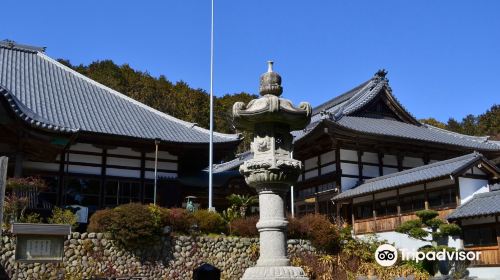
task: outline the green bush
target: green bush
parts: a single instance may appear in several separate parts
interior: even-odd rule
[[[259,217],[257,216],[247,216],[249,217],[241,218],[237,218],[233,220],[230,224],[231,230],[231,234],[234,235],[244,237],[258,237],[259,234],[255,224],[258,222]]]
[[[433,219],[437,217],[439,215],[437,211],[433,210],[422,210],[415,212],[415,213],[417,217],[419,217],[424,224],[427,224],[428,221]]]
[[[220,214],[216,212],[203,209],[204,210],[198,210],[193,213],[193,217],[194,221],[198,226],[199,230],[203,233],[221,233],[225,232],[226,228],[226,224],[224,220]]]
[[[66,210],[61,208],[55,207],[54,208],[52,212],[52,216],[47,219],[48,223],[51,224],[68,224],[72,226],[74,228],[77,224],[77,216],[70,210]]]
[[[113,209],[106,208],[106,209],[96,211],[91,217],[90,216],[89,223],[87,229],[88,232],[109,232],[111,224],[112,224],[113,220],[113,216],[114,212]]]
[[[147,206],[136,203],[131,203],[118,206],[112,210],[111,220],[108,230],[119,243],[129,249],[136,249],[149,246],[154,243],[159,241],[162,233],[162,225],[156,223],[153,213],[149,210]]]

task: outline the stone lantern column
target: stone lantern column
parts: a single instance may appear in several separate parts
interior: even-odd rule
[[[245,178],[247,184],[257,190],[259,197],[260,218],[256,226],[260,234],[260,256],[255,267],[248,268],[243,276],[244,280],[256,279],[263,280],[308,279],[301,268],[291,266],[287,255],[286,228],[288,223],[285,217],[284,197],[291,185],[296,182],[302,168],[300,161],[291,158],[293,138],[289,131],[304,129],[310,122],[312,110],[310,103],[301,102],[297,108],[288,99],[279,98],[283,90],[281,86],[281,76],[272,70],[273,63],[269,62],[268,71],[260,77],[260,98],[252,100],[247,104],[240,102],[235,103],[233,107],[233,117],[236,128],[254,133],[251,148],[254,158],[245,162],[240,166],[240,172]]]

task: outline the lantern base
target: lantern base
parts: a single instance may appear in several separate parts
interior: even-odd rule
[[[302,280],[309,280],[302,268],[298,267],[288,266],[254,266],[256,267],[251,267],[246,270],[241,280]]]

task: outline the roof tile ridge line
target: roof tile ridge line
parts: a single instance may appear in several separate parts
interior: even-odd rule
[[[332,117],[333,116],[334,120],[339,120],[343,116],[345,115],[346,107],[350,106],[352,104],[360,99],[368,86],[376,79],[373,78],[368,82],[361,88],[350,98],[336,105],[331,107],[328,110],[334,109],[331,113]],[[376,85],[371,89],[373,90],[377,85]]]
[[[472,141],[476,141],[480,143],[485,143],[489,142],[487,138],[490,136],[478,136],[462,134],[457,132],[455,132],[445,129],[441,128],[425,123],[423,123],[423,125],[430,129],[436,130],[450,135],[451,136],[462,138],[470,139]]]
[[[17,98],[15,95],[11,94],[10,90],[7,89],[0,84],[0,96],[3,96],[7,101],[11,108],[18,117],[29,125],[35,127],[46,130],[59,131],[67,132],[71,132],[75,133],[79,131],[79,128],[73,128],[59,125],[52,122],[39,115],[30,109],[19,100]],[[36,119],[33,117],[38,117],[41,119]]]
[[[30,45],[20,44],[16,42],[12,41],[7,41],[4,40],[0,41],[0,47],[5,48],[11,50],[26,52],[31,53],[44,52],[46,48],[47,47],[41,47]]]
[[[378,95],[385,84],[386,84],[385,79],[381,79],[381,80],[374,79],[375,84],[370,90],[366,92],[364,88],[358,92],[355,96],[349,100],[349,104],[344,105],[348,109],[343,110],[343,115],[347,115],[360,108],[353,107],[353,105],[357,103],[361,100],[363,101],[362,104],[364,105],[371,101],[374,97]],[[351,100],[355,98],[357,99],[352,101]],[[367,85],[370,84],[369,82]]]
[[[472,160],[476,160],[476,155],[482,155],[476,152],[473,152],[468,154],[453,158],[425,165],[420,166],[405,170],[394,173],[381,176],[370,179],[366,181],[362,184],[357,187],[364,185],[365,184],[366,184],[375,182],[389,178],[410,174],[415,172],[424,170],[448,164],[462,160],[463,160],[469,157],[473,157],[472,159],[468,161],[468,163],[472,161]],[[452,173],[454,172],[449,172]]]
[[[82,74],[72,69],[67,66],[60,63],[56,60],[43,53],[37,51],[37,55],[46,60],[61,68],[66,71],[94,85],[111,93],[144,109],[163,117],[183,125],[190,129],[194,129],[198,128],[204,131],[208,131],[209,130],[200,127],[195,123],[191,123],[174,117],[165,113],[148,106],[121,93],[98,82],[89,78]],[[233,139],[236,137],[231,137],[232,134],[225,134],[217,132],[214,132],[214,134],[228,138]]]
[[[338,104],[330,106],[331,107],[326,106],[326,104],[333,101],[334,100],[351,93],[356,89],[358,88],[358,91],[368,84],[374,79],[372,78],[370,78],[370,79],[363,82],[351,89],[344,92],[317,106],[313,108],[313,112],[317,110],[316,114],[318,114],[322,111],[330,109],[341,103],[342,103],[348,100],[345,100],[343,101],[338,103]],[[322,107],[326,107],[321,110],[319,112],[318,109]]]

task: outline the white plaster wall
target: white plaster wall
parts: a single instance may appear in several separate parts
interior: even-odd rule
[[[106,175],[111,176],[125,177],[134,178],[140,178],[140,170],[130,170],[126,169],[110,168],[106,168]]]
[[[458,177],[459,183],[459,188],[460,192],[461,204],[465,203],[466,202],[471,199],[474,194],[479,193],[487,192],[489,191],[488,182],[487,180],[468,178]]]
[[[318,176],[318,169],[313,169],[315,170],[312,170],[305,172],[304,176],[306,180],[307,179],[311,178],[317,176]]]
[[[340,149],[340,156],[341,160],[345,160],[356,161],[358,160],[357,151],[351,150]]]
[[[357,164],[345,163],[341,163],[342,174],[355,175],[355,176],[359,175],[359,169]]]
[[[97,148],[91,144],[83,143],[76,143],[70,147],[70,150],[78,151],[89,152],[102,153],[102,149],[98,148]]]
[[[69,161],[72,162],[78,162],[96,164],[102,164],[102,157],[100,156],[90,155],[86,155],[69,153],[68,158]]]
[[[325,166],[321,168],[321,174],[326,174],[332,172],[333,172],[337,169],[336,168],[335,164],[332,164]]]
[[[316,168],[318,165],[318,157],[314,157],[312,158],[306,159],[304,162],[304,167],[307,171],[307,169]]]
[[[383,164],[386,165],[397,165],[397,157],[394,155],[385,154],[383,157]]]
[[[87,174],[100,175],[101,173],[101,167],[94,167],[78,165],[69,165],[66,167],[69,173],[78,173]]]
[[[320,155],[320,159],[322,165],[323,164],[329,163],[335,161],[335,151],[330,151],[325,153],[324,153]]]
[[[159,160],[158,164],[158,168],[160,169],[173,170],[177,170],[178,168],[178,164],[173,162],[160,162]],[[154,168],[154,161],[146,161],[145,164],[146,168]]]
[[[139,157],[141,156],[141,152],[135,151],[133,149],[126,147],[118,147],[114,149],[110,149],[107,151],[109,155],[123,155]]]
[[[166,151],[159,151],[158,154],[158,158],[160,159],[164,159],[177,160],[178,158],[178,156],[173,155]],[[155,153],[153,152],[149,152],[151,153],[146,153],[146,157],[155,159]]]
[[[379,168],[378,166],[364,165],[363,166],[363,176],[372,177],[378,177],[379,175]]]
[[[387,167],[383,167],[383,175],[386,175],[398,172],[398,169],[396,168]]]
[[[416,167],[424,165],[424,162],[422,158],[408,157],[404,157],[403,160],[403,166],[408,167]]]
[[[141,165],[141,161],[140,159],[120,158],[109,156],[111,157],[107,157],[106,162],[107,165],[114,165],[121,166],[134,167],[140,169]]]
[[[370,152],[364,152],[362,156],[362,162],[373,163],[378,164],[379,162],[378,158],[378,154]]]
[[[500,279],[500,267],[470,267],[468,268],[470,277],[476,277],[481,280],[496,280]]]

